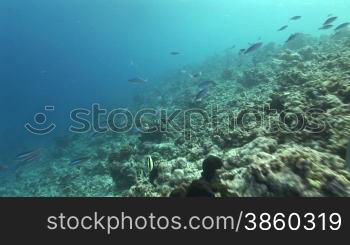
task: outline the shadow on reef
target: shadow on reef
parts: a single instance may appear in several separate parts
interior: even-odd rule
[[[123,189],[128,188],[134,184],[136,183],[137,175],[136,171],[130,164],[124,163],[123,162],[123,161],[128,160],[131,156],[133,152],[133,147],[129,145],[126,145],[121,148],[119,152],[110,154],[108,160],[108,168],[111,176],[117,188],[119,188]]]
[[[224,166],[222,160],[215,156],[210,156],[204,160],[202,166],[202,176],[200,179],[192,181],[191,185],[185,186],[181,186],[177,188],[170,193],[170,197],[215,197],[215,192],[218,192],[217,187],[213,185],[212,181],[215,177],[216,171]]]

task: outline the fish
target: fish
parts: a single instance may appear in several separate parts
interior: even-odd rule
[[[21,162],[29,162],[33,161],[39,157],[41,153],[41,149],[37,149],[33,150],[25,152],[18,154],[15,158],[16,161]]]
[[[323,25],[324,26],[328,25],[334,22],[338,17],[334,17],[336,16],[332,17],[331,17],[326,20]]]
[[[211,80],[206,80],[204,81],[203,81],[199,83],[199,87],[203,88],[207,87],[211,85],[215,86],[216,84],[217,83]]]
[[[142,130],[135,126],[135,127],[132,128],[131,131],[132,134],[137,134],[142,133]]]
[[[323,26],[318,29],[320,30],[327,30],[332,28],[334,26],[330,24],[326,25],[323,25]]]
[[[202,72],[197,72],[199,73],[190,74],[188,75],[192,78],[197,78],[201,76],[202,76]]]
[[[69,165],[74,165],[72,166],[80,164],[84,162],[85,162],[91,158],[89,157],[80,157],[82,158],[75,159],[70,162]]]
[[[174,55],[179,55],[180,53],[181,52],[173,51],[171,52],[170,53],[170,54],[176,56]]]
[[[234,45],[229,49],[235,49],[236,47],[236,45]]]
[[[23,162],[28,163],[29,163],[34,161],[39,158],[39,152],[38,154],[34,154],[30,157],[28,158]]]
[[[152,185],[156,186],[155,185],[154,181],[159,177],[159,169],[160,168],[157,167],[153,168],[151,172],[149,174],[149,181]]]
[[[290,19],[291,20],[298,20],[302,18],[302,16],[295,16]]]
[[[241,49],[240,48],[239,55],[241,55],[247,50],[245,49]]]
[[[153,160],[151,156],[147,156],[147,168],[150,173],[154,168],[154,164]]]
[[[243,52],[245,53],[243,54],[247,54],[256,50],[260,48],[263,44],[262,42],[257,42],[259,43],[251,44],[251,46]]]
[[[15,158],[17,161],[21,161],[28,158],[30,156],[36,151],[34,150],[30,151],[29,151],[22,153],[18,154]]]
[[[159,175],[159,165],[155,165],[153,160],[151,156],[147,156],[147,167],[149,174],[149,182],[153,184],[154,186],[154,182],[156,178],[157,179]]]
[[[138,77],[134,77],[136,78],[132,78],[128,80],[128,82],[133,83],[145,83],[149,80]]]
[[[286,26],[283,26],[279,29],[276,31],[282,31],[288,28],[288,25],[284,25]]]
[[[346,23],[341,24],[334,29],[336,31],[338,31],[349,26],[350,24],[350,22],[346,22]]]
[[[295,34],[291,34],[287,40],[286,43],[287,43],[293,40],[301,34],[302,33],[293,33]]]
[[[198,102],[202,101],[203,98],[207,96],[209,91],[208,87],[204,87],[206,88],[203,88],[199,91],[195,97],[194,102]]]

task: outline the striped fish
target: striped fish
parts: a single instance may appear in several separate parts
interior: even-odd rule
[[[91,158],[89,157],[83,157],[76,159],[72,160],[69,164],[73,166],[76,165],[80,164],[84,162],[85,162]]]
[[[154,163],[152,157],[151,156],[147,156],[147,168],[150,173],[152,171],[154,167]]]
[[[33,150],[25,152],[18,154],[15,158],[16,161],[21,162],[31,162],[35,160],[39,157],[41,153],[41,149],[37,149]]]

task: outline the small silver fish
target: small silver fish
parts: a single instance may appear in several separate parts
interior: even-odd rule
[[[301,34],[302,33],[293,33],[295,34],[291,34],[287,40],[286,43],[287,43],[293,40]]]
[[[132,78],[128,80],[128,82],[133,83],[145,83],[149,80],[145,79],[143,79],[139,77],[134,77],[136,78]]]
[[[332,17],[331,17],[326,20],[323,25],[324,26],[328,25],[334,22],[338,17],[334,17],[336,16]]]
[[[279,29],[276,31],[282,31],[288,28],[288,25],[284,25],[286,26],[283,26]]]
[[[341,24],[335,28],[335,31],[338,31],[349,26],[350,24],[350,22],[346,22],[346,23]]]
[[[71,165],[77,165],[81,163],[85,162],[91,158],[89,157],[82,157],[71,161],[70,164]]]
[[[327,30],[332,28],[334,26],[330,24],[329,25],[325,25],[319,28],[319,30]]]
[[[36,149],[34,150],[28,151],[17,155],[15,158],[16,161],[21,162],[29,162],[33,161],[39,157],[41,153],[41,149]]]
[[[247,54],[256,50],[260,48],[263,44],[262,42],[257,42],[259,43],[251,44],[251,46],[243,52],[245,53],[243,54]]]
[[[295,16],[290,19],[291,20],[298,20],[302,18],[302,16]]]

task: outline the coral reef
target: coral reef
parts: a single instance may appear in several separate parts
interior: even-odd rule
[[[1,178],[0,196],[126,196],[149,197],[277,197],[294,196],[301,197],[350,196],[350,172],[346,165],[346,152],[350,137],[350,36],[348,31],[335,36],[318,38],[303,35],[284,46],[269,44],[249,56],[239,56],[232,54],[218,55],[209,59],[201,65],[185,67],[188,74],[202,73],[202,77],[194,79],[186,74],[175,72],[165,77],[152,87],[158,88],[143,91],[142,95],[135,96],[133,111],[145,107],[164,108],[170,114],[177,109],[200,109],[208,112],[206,121],[199,115],[191,117],[190,125],[179,129],[169,128],[166,133],[158,131],[153,133],[130,132],[124,135],[107,133],[95,138],[82,135],[58,138],[40,162],[18,168],[13,176]],[[199,91],[199,83],[203,80],[215,81],[215,85],[209,87],[207,96],[194,105],[193,98]],[[68,165],[69,160],[76,155],[91,156],[91,161],[74,167]],[[145,161],[146,156],[151,156],[158,165],[152,171],[148,171]],[[160,125],[164,121],[145,118],[145,125],[149,128]],[[179,114],[172,122],[180,125],[185,116]],[[17,178],[14,183],[10,178]]]

